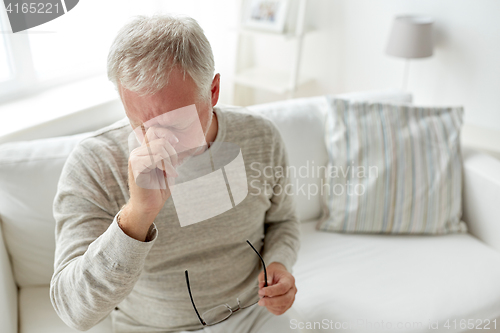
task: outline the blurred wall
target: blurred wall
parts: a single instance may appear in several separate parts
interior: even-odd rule
[[[230,102],[232,98],[233,88],[232,82],[234,73],[236,54],[237,29],[240,0],[181,0],[163,0],[160,5],[159,12],[186,15],[195,18],[203,29],[207,37],[211,44],[215,59],[215,67],[216,73],[221,73],[221,88],[219,102],[226,104]]]
[[[340,67],[339,72],[343,91],[348,91],[401,86],[405,60],[384,55],[384,51],[393,17],[398,14],[412,13],[431,15],[435,20],[435,53],[432,58],[411,60],[408,89],[414,93],[415,102],[421,104],[456,105],[465,105],[465,122],[493,129],[500,130],[500,0],[407,0],[403,1],[393,0],[346,0],[335,1],[342,18],[334,28],[341,31],[341,37],[338,41]],[[320,2],[326,3],[331,1],[325,0]]]
[[[307,24],[316,31],[306,37],[303,52],[302,75],[314,77],[314,81],[301,87],[297,93],[297,97],[375,89],[401,88],[405,60],[385,55],[385,49],[393,19],[398,14],[420,14],[432,16],[435,20],[434,32],[435,42],[434,57],[411,60],[407,89],[413,93],[415,103],[422,105],[463,105],[465,109],[465,124],[461,139],[465,145],[483,149],[500,158],[500,1],[495,0],[309,0]],[[267,64],[277,68],[289,68],[290,48],[285,45],[276,51],[272,41],[262,40],[254,43],[256,63]],[[253,104],[282,99],[287,97],[255,90]]]
[[[307,23],[318,32],[306,37],[302,70],[303,74],[315,77],[316,82],[299,90],[299,96],[328,93],[337,93],[372,89],[401,88],[405,60],[385,55],[385,48],[393,19],[397,14],[422,14],[432,16],[435,20],[435,52],[433,57],[411,60],[408,88],[414,95],[415,103],[430,105],[465,105],[465,121],[470,124],[500,131],[500,1],[494,0],[309,0]],[[284,48],[280,55],[266,55],[266,51],[271,49],[271,42],[262,42],[256,52],[261,62],[270,61],[273,67],[287,67],[288,50]],[[260,102],[272,97],[261,93],[255,102]],[[273,96],[276,100],[283,96]]]
[[[315,79],[299,88],[295,97],[301,97],[377,89],[400,88],[404,69],[404,60],[385,55],[385,47],[394,16],[400,14],[422,14],[432,16],[435,20],[435,53],[433,57],[411,60],[408,88],[414,95],[414,102],[423,105],[463,105],[465,109],[465,120],[464,137],[474,146],[500,153],[500,0],[308,0],[306,24],[313,32],[305,36],[302,53],[301,74]],[[233,101],[233,79],[237,61],[237,30],[240,23],[240,11],[242,0],[163,0],[155,3],[153,10],[192,16],[200,23],[211,43],[215,57],[216,71],[221,74],[221,88],[220,103],[227,104]],[[291,68],[293,41],[278,41],[274,38],[255,39],[245,42],[242,49],[246,58],[255,64],[286,70]],[[288,97],[248,88],[251,104],[284,99]],[[292,7],[299,0],[290,0]]]

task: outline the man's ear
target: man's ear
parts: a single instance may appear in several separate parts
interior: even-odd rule
[[[216,105],[218,101],[219,97],[220,89],[220,75],[221,74],[217,73],[214,78],[212,82],[211,89],[211,97],[212,107]]]

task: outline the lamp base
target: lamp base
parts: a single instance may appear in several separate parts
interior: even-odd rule
[[[405,67],[403,77],[402,86],[402,90],[405,91],[406,91],[407,84],[408,80],[409,72],[410,60],[411,59],[407,58],[405,60]]]

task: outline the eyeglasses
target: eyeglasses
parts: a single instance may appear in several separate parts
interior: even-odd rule
[[[187,286],[192,304],[201,324],[204,326],[211,326],[219,323],[227,319],[235,312],[241,309],[247,308],[257,303],[260,298],[258,294],[259,286],[258,284],[249,290],[237,297],[238,306],[236,308],[232,308],[227,304],[222,304],[211,309],[205,312],[200,316],[200,315],[195,305],[189,283],[188,271],[186,269],[185,275]],[[263,265],[264,273],[264,286],[267,287],[267,275],[266,266],[262,257],[252,244],[248,240],[246,241],[259,257]]]

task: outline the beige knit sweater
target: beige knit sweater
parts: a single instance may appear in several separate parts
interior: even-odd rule
[[[170,197],[150,228],[146,243],[136,240],[126,235],[117,224],[116,215],[129,198],[127,183],[128,137],[132,130],[127,118],[99,131],[79,143],[67,160],[60,179],[54,205],[56,248],[54,270],[50,288],[51,301],[57,313],[67,325],[80,330],[87,330],[111,314],[115,332],[172,332],[202,328],[191,305],[183,271],[189,270],[192,292],[200,313],[220,304],[235,304],[237,296],[257,282],[257,277],[262,268],[258,257],[246,243],[247,238],[262,253],[267,266],[272,262],[281,262],[290,271],[295,262],[299,245],[299,223],[296,216],[293,198],[283,190],[290,181],[282,172],[287,166],[287,156],[281,136],[271,121],[243,110],[214,108],[219,124],[215,143],[228,142],[238,145],[242,150],[250,192],[239,205],[217,216],[196,224],[180,227],[173,201]]]

